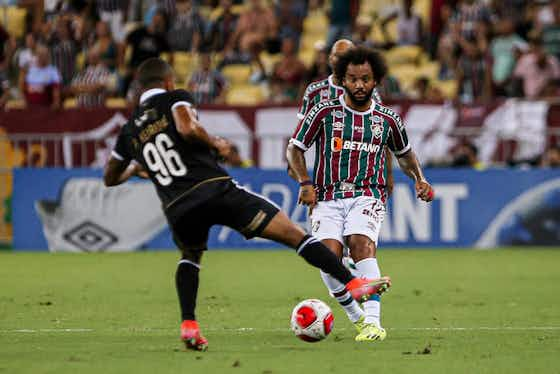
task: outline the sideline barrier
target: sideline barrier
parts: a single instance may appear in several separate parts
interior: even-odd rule
[[[462,169],[428,169],[426,173],[436,192],[436,198],[432,204],[427,204],[416,199],[411,181],[397,170],[395,177],[395,187],[381,231],[380,247],[493,247],[503,245],[560,245],[560,170],[522,170],[496,169],[481,171]],[[47,250],[51,243],[51,250],[86,251],[106,251],[174,248],[155,191],[149,182],[139,181],[108,190],[102,186],[101,170],[85,169],[14,169],[13,215],[14,250]],[[306,209],[296,204],[298,187],[283,170],[231,169],[232,176],[242,185],[273,200],[294,220],[302,225],[306,226]],[[247,241],[228,228],[215,226],[208,242],[210,248],[280,248],[273,243],[259,239]]]

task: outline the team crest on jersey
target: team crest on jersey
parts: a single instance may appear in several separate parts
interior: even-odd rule
[[[341,119],[345,117],[345,113],[343,111],[337,110],[333,112],[333,117],[336,119]]]
[[[340,130],[344,129],[344,124],[341,122],[334,122],[333,125],[333,129],[336,130]]]
[[[383,120],[381,116],[377,115],[373,115],[372,117],[372,121],[374,124],[378,124],[382,123]]]
[[[373,123],[371,127],[372,129],[372,133],[374,138],[381,138],[381,137],[383,133],[383,126],[382,126],[378,123]]]

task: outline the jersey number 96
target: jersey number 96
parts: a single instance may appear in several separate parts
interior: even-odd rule
[[[173,149],[174,144],[167,134],[161,133],[155,137],[154,143],[145,143],[143,150],[143,155],[148,168],[155,173],[156,180],[163,186],[167,186],[173,182],[173,177],[178,177],[186,175],[187,169],[181,159],[179,154]]]

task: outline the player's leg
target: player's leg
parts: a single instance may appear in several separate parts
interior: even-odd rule
[[[340,259],[342,258],[343,250],[344,207],[340,200],[324,201],[318,203],[314,208],[310,217],[312,234],[318,239]],[[335,298],[346,314],[350,321],[354,324],[361,322],[364,318],[364,313],[357,301],[353,299],[351,295],[343,284],[324,271],[320,271],[321,279],[329,291],[330,295]]]
[[[199,326],[195,316],[196,303],[199,285],[199,280],[200,264],[203,252],[207,247],[207,242],[209,226],[203,222],[196,224],[187,218],[179,221],[177,224],[172,225],[173,237],[176,244],[181,252],[181,258],[178,264],[175,276],[176,288],[180,306],[181,314],[181,339],[185,344],[187,348],[201,351],[207,349],[208,345],[207,339],[201,335]]]
[[[215,223],[226,225],[233,228],[243,234],[246,238],[259,237],[270,239],[295,249],[299,255],[312,265],[326,272],[345,285],[346,289],[350,291],[353,298],[361,300],[367,298],[372,294],[384,292],[390,285],[390,279],[367,280],[354,277],[341,263],[337,256],[311,235],[307,235],[303,229],[294,223],[274,204],[264,197],[249,191],[232,183],[231,188],[224,193],[221,200],[220,221]]]
[[[384,206],[381,201],[373,198],[365,197],[354,198],[348,213],[344,234],[347,239],[347,243],[350,250],[350,254],[355,264],[357,274],[362,277],[381,277],[376,255],[376,244],[384,214]],[[381,326],[380,319],[380,295],[372,295],[368,300],[361,303],[365,313],[364,326],[356,338],[358,340],[383,340],[387,334]]]

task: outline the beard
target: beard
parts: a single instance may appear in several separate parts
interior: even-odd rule
[[[347,93],[350,99],[354,105],[358,106],[362,106],[367,104],[371,98],[373,91],[373,89],[372,89],[368,91],[364,91],[365,93],[364,97],[362,98],[357,98],[353,93],[348,90],[347,89]]]

